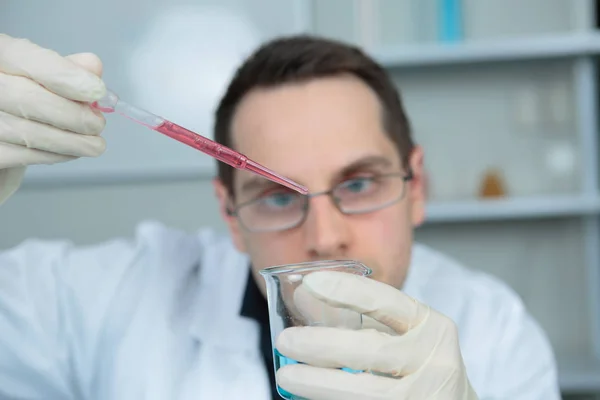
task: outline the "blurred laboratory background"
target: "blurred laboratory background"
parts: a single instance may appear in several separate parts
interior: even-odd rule
[[[427,223],[416,231],[417,239],[451,255],[468,266],[500,277],[515,289],[548,334],[558,356],[561,387],[566,399],[600,399],[600,220],[597,57],[600,53],[598,6],[594,0],[105,0],[98,2],[63,0],[34,2],[0,0],[0,32],[29,39],[64,54],[93,51],[103,59],[105,82],[124,99],[211,137],[212,112],[236,65],[261,42],[278,35],[300,32],[316,33],[361,45],[388,70],[401,91],[417,140],[425,148],[429,201]],[[0,208],[0,249],[7,249],[30,237],[73,240],[77,244],[90,244],[117,236],[131,237],[138,222],[150,219],[190,231],[207,226],[226,232],[219,218],[211,184],[215,171],[213,159],[120,117],[108,116],[106,154],[97,159],[83,159],[61,165],[30,167],[22,189]]]

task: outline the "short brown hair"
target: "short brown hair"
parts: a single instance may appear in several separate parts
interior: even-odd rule
[[[277,38],[264,44],[248,57],[236,72],[218,106],[216,113],[214,132],[215,141],[228,147],[232,146],[231,126],[238,105],[247,94],[258,88],[268,88],[290,83],[296,83],[318,78],[343,74],[351,74],[359,78],[373,89],[382,104],[385,128],[391,139],[396,145],[404,167],[408,167],[408,159],[414,144],[408,119],[405,113],[399,93],[384,69],[371,58],[358,48],[339,41],[311,35],[297,35]],[[233,197],[233,188],[234,168],[218,161],[218,176]]]

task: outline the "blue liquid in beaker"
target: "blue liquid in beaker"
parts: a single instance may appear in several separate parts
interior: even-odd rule
[[[284,356],[276,349],[274,349],[274,357],[275,367],[276,371],[283,366],[295,364],[300,364],[295,360]],[[301,400],[301,398],[294,395],[286,391],[279,386],[277,386],[277,390],[281,397],[285,399],[292,400]]]
[[[274,349],[274,359],[276,372],[280,368],[288,365],[299,364],[303,364],[290,358],[283,355],[276,349]],[[290,400],[309,400],[304,398],[294,395],[277,386],[278,393],[285,399]],[[341,368],[341,370],[351,373],[360,373],[364,371],[359,370],[355,370],[348,368]]]

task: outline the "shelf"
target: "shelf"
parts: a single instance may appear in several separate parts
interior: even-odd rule
[[[95,170],[91,168],[79,168],[70,165],[80,160],[56,165],[36,165],[29,167],[23,180],[22,189],[52,189],[64,187],[74,187],[119,184],[138,184],[159,183],[183,181],[210,181],[215,175],[215,168],[211,166],[204,167],[198,166],[194,168],[174,165],[165,167],[161,166],[144,167],[143,165],[122,167],[104,168]]]
[[[559,374],[559,384],[562,391],[566,393],[573,393],[600,392],[600,360],[590,359],[574,359],[568,360],[559,358],[558,364]]]
[[[426,214],[426,223],[438,223],[499,220],[540,218],[590,215],[600,213],[600,197],[588,196],[549,196],[545,197],[532,197],[494,200],[477,200],[457,202],[430,202],[427,207]]]
[[[549,35],[532,38],[515,38],[499,40],[466,41],[461,43],[449,44],[423,44],[403,46],[385,46],[369,53],[386,68],[407,68],[450,65],[459,64],[537,60],[546,59],[556,59],[600,54],[600,33],[578,34]]]

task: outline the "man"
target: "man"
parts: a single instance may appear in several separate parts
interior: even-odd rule
[[[155,223],[142,224],[134,241],[117,240],[91,247],[75,248],[64,242],[28,241],[0,256],[0,398],[168,399],[277,399],[263,281],[257,272],[267,266],[328,259],[354,259],[374,269],[372,277],[355,279],[349,274],[316,274],[305,285],[311,295],[358,310],[387,327],[381,331],[310,328],[284,331],[278,339],[281,353],[292,352],[305,364],[286,366],[277,372],[277,385],[298,396],[313,399],[559,399],[553,355],[546,337],[511,290],[491,277],[466,270],[444,256],[412,241],[412,230],[424,220],[423,150],[414,144],[399,96],[383,69],[357,49],[326,39],[301,36],[275,40],[258,49],[238,70],[219,105],[216,117],[215,138],[310,189],[310,195],[302,196],[253,175],[220,165],[215,189],[232,241],[205,230],[193,235],[178,232]],[[102,66],[97,58],[86,54],[64,58],[26,41],[0,35],[0,87],[4,88],[0,101],[0,166],[5,198],[15,191],[27,164],[65,162],[74,157],[101,155],[104,119],[83,103],[99,99],[105,90],[98,76]],[[359,368],[379,373],[351,374],[336,368],[352,360]]]

